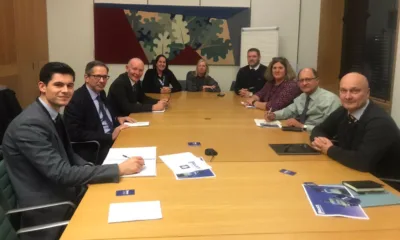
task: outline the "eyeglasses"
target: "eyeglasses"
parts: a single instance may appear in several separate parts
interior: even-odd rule
[[[100,81],[101,79],[106,80],[107,80],[111,77],[107,75],[88,75],[90,78],[90,76],[94,78],[95,80]]]
[[[309,83],[313,80],[317,79],[317,77],[313,78],[307,78],[299,79],[298,82],[303,83],[303,82],[308,83]]]

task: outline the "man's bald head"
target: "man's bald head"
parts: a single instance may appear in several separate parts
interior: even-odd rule
[[[139,64],[144,65],[143,61],[139,58],[133,58],[129,60],[128,65],[134,65]]]
[[[363,107],[367,103],[370,93],[369,84],[367,78],[363,75],[359,73],[353,72],[347,74],[343,76],[340,82],[340,98],[342,102],[343,107],[347,109],[351,113]]]
[[[126,66],[126,70],[130,79],[136,82],[138,82],[142,76],[143,74],[144,68],[144,64],[142,60],[138,58],[131,58]]]

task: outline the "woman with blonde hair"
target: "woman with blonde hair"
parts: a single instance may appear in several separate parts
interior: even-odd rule
[[[287,59],[283,57],[274,57],[270,63],[265,74],[267,81],[262,89],[251,97],[246,100],[246,105],[250,105],[255,107],[259,109],[271,111],[276,111],[284,108],[293,102],[293,99],[297,97],[301,92],[295,80],[296,74]]]
[[[197,63],[196,70],[194,71],[190,71],[187,73],[186,82],[187,91],[192,92],[204,91],[207,92],[220,92],[220,88],[217,81],[214,80],[209,74],[209,67],[205,60],[204,59],[200,59]]]

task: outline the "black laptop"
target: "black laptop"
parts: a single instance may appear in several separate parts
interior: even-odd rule
[[[272,149],[279,155],[316,155],[320,154],[320,152],[315,150],[311,146],[307,144],[302,143],[300,144],[269,144]]]

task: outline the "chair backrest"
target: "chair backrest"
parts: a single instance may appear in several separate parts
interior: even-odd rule
[[[17,206],[17,201],[13,186],[11,182],[6,168],[4,158],[3,160],[4,155],[0,150],[0,207],[5,211],[12,210],[10,209],[15,209]],[[20,225],[20,222],[21,214],[12,214],[8,219],[14,228],[15,229],[19,229]]]
[[[230,91],[234,91],[235,83],[237,81],[232,81],[230,88]]]
[[[17,234],[9,221],[6,215],[5,216],[5,212],[0,206],[0,239],[3,240],[18,240]]]
[[[178,81],[180,84],[182,88],[182,91],[187,91],[186,84],[186,80],[178,80]]]
[[[0,204],[2,208],[6,211],[16,208],[17,202],[15,193],[8,174],[6,169],[5,162],[2,158],[0,161]]]

